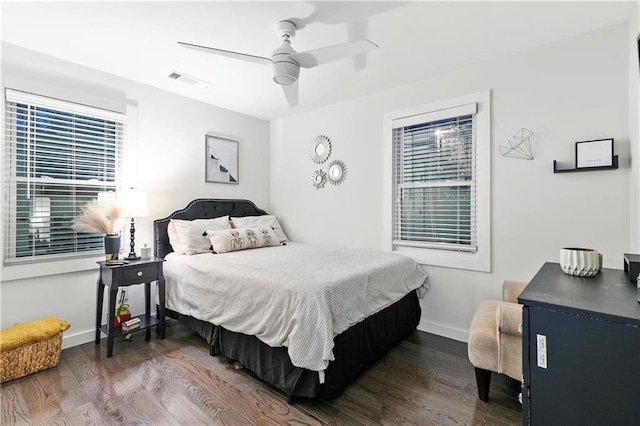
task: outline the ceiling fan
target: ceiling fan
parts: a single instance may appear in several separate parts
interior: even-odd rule
[[[292,48],[290,38],[296,35],[296,26],[294,22],[287,20],[278,22],[278,28],[282,41],[281,45],[273,51],[270,58],[230,51],[182,42],[177,42],[180,46],[190,49],[265,65],[271,65],[273,70],[273,80],[282,87],[289,106],[294,108],[298,103],[298,79],[301,68],[310,68],[330,62],[366,52],[379,46],[368,40],[363,40],[325,47],[302,52],[297,52]]]

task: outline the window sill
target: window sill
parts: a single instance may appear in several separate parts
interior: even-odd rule
[[[482,256],[481,252],[471,253],[460,252],[409,247],[397,247],[392,253],[400,254],[412,258],[419,264],[423,265],[444,267],[482,272],[491,272],[490,263],[488,256]]]
[[[41,262],[36,261],[25,263],[4,264],[0,273],[0,280],[1,282],[23,279],[77,272],[88,270],[97,269],[96,262],[104,259],[104,255],[97,255],[93,256],[53,261]]]

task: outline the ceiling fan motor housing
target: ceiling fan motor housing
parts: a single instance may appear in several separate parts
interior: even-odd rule
[[[280,46],[273,51],[271,58],[273,65],[273,79],[277,84],[284,85],[290,85],[296,83],[298,79],[300,71],[300,67],[289,55],[297,52],[291,47],[288,38],[285,38]]]

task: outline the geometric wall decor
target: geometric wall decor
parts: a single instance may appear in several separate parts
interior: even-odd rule
[[[524,127],[513,135],[513,140],[508,140],[509,146],[499,146],[500,153],[505,157],[530,160],[534,160],[532,136],[535,134]]]

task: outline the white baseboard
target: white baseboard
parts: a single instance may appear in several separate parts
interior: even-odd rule
[[[95,337],[95,330],[90,330],[82,332],[73,334],[63,333],[62,349],[64,349],[80,345],[86,343],[94,341]]]
[[[460,329],[456,328],[440,323],[429,321],[422,319],[418,325],[418,330],[430,333],[449,338],[455,340],[467,343],[468,341],[468,330]]]

